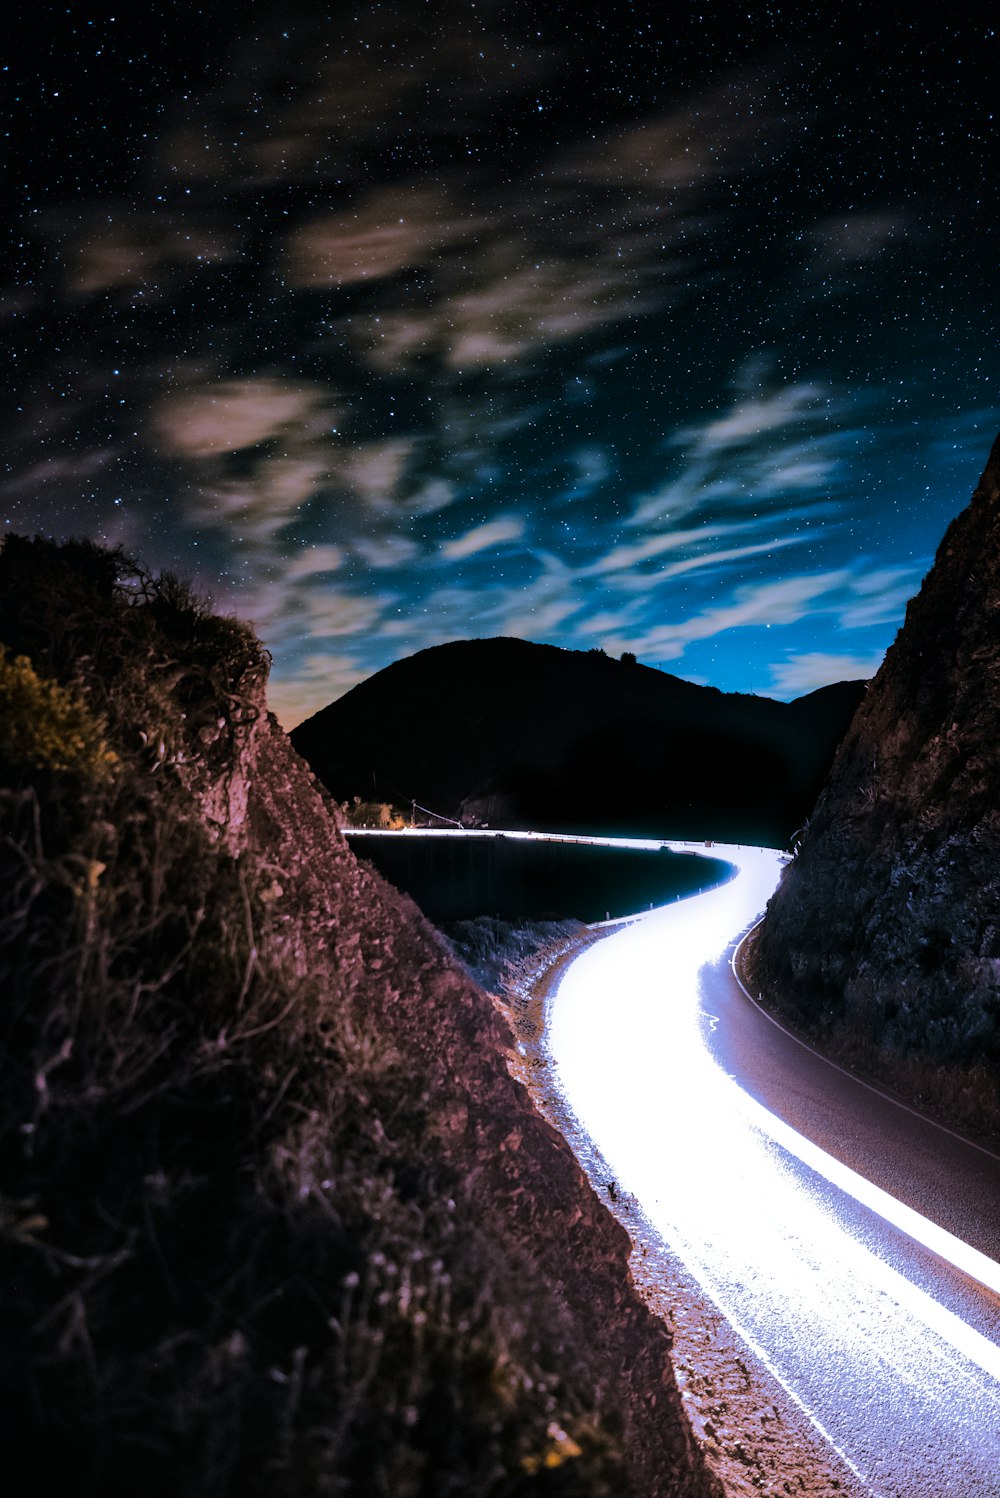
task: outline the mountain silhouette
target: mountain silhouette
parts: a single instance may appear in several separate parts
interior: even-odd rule
[[[452,820],[518,828],[721,838],[783,845],[803,823],[864,689],[864,682],[841,682],[787,704],[753,695],[726,694],[597,650],[580,652],[502,637],[455,642],[426,649],[379,672],[293,730],[291,740],[337,801],[382,799],[409,808],[411,803]]]

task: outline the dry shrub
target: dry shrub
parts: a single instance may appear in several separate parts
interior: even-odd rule
[[[29,665],[26,719],[48,700],[57,739],[81,702],[117,757],[113,777],[90,773],[102,736],[75,760],[46,750],[43,771],[0,787],[0,1390],[10,1432],[3,1458],[11,1489],[113,1494],[447,1496],[616,1495],[629,1491],[617,1431],[595,1414],[585,1357],[530,1266],[473,1220],[462,1183],[433,1150],[427,1082],[367,1021],[363,995],[338,990],[336,962],[308,962],[265,857],[240,848],[213,811],[230,804],[246,744],[261,724],[266,654],[244,626],[216,618],[173,578],[155,580],[119,553],[10,538],[0,554],[0,638]],[[33,686],[44,674],[60,692]]]

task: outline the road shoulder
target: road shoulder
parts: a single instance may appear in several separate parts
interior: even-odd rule
[[[807,1498],[858,1498],[864,1490],[704,1292],[679,1258],[650,1225],[631,1196],[619,1189],[611,1171],[575,1116],[560,1087],[558,1073],[546,1046],[547,1013],[564,972],[577,953],[605,933],[588,933],[588,937],[553,961],[541,961],[536,973],[523,973],[517,991],[499,999],[517,1037],[517,1051],[510,1064],[541,1112],[567,1140],[593,1186],[628,1233],[633,1245],[630,1266],[634,1281],[647,1304],[667,1324],[673,1339],[671,1358],[691,1423],[708,1463],[732,1498],[754,1495],[803,1495]]]

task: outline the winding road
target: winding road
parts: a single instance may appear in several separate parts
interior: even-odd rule
[[[635,1196],[652,1225],[852,1472],[859,1492],[890,1498],[997,1498],[1000,1482],[1000,1160],[913,1113],[825,1061],[775,1025],[742,991],[731,966],[735,942],[757,920],[780,873],[780,856],[771,850],[715,847],[712,854],[732,861],[738,873],[730,882],[627,923],[576,957],[564,973],[550,1008],[548,1046],[565,1098],[623,1188]]]
[[[715,845],[710,855],[732,863],[734,878],[709,890],[609,927],[604,939],[582,950],[565,969],[549,1005],[546,1045],[555,1082],[598,1155],[668,1249],[683,1261],[711,1300],[852,1476],[855,1493],[882,1498],[1000,1498],[1000,1160],[855,1079],[785,1032],[744,991],[734,971],[734,949],[760,916],[781,873],[781,855],[773,850]],[[700,852],[703,844],[580,837],[569,841]],[[553,834],[448,831],[405,835],[547,837]]]

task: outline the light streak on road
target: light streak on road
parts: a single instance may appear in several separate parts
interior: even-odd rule
[[[551,1008],[548,1042],[561,1089],[622,1188],[633,1194],[658,1232],[857,1475],[863,1490],[887,1498],[959,1498],[1000,1494],[1000,1323],[995,1293],[972,1289],[982,1302],[975,1318],[960,1315],[947,1305],[948,1262],[996,1292],[999,1266],[869,1183],[770,1113],[717,1064],[705,1043],[713,1018],[703,1006],[700,972],[758,917],[780,873],[780,856],[769,850],[714,848],[711,855],[732,859],[740,872],[731,882],[643,917],[583,952],[566,970]]]

